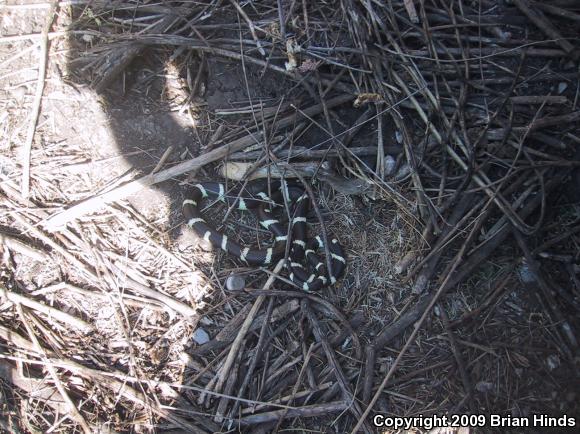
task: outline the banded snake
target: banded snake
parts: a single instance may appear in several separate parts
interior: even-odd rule
[[[248,265],[269,265],[284,257],[287,242],[288,230],[276,216],[278,210],[286,210],[283,199],[286,198],[291,222],[291,243],[288,266],[290,280],[305,291],[315,291],[335,282],[343,274],[346,264],[346,259],[340,243],[329,235],[330,242],[328,248],[331,255],[330,263],[332,267],[331,273],[327,272],[325,262],[321,261],[317,251],[324,250],[324,244],[320,235],[307,240],[307,225],[306,218],[310,204],[308,196],[299,185],[283,181],[273,181],[268,185],[266,180],[250,181],[240,194],[234,193],[226,194],[226,188],[223,184],[215,182],[207,182],[195,185],[188,199],[183,202],[183,212],[187,225],[193,229],[199,237],[237,258]],[[204,217],[200,208],[202,203],[206,198],[221,201],[238,210],[250,210],[255,213],[261,226],[274,234],[274,245],[265,249],[258,249],[242,245],[216,230]]]

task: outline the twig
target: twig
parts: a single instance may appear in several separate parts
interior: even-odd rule
[[[326,357],[332,368],[336,379],[340,385],[344,398],[349,405],[349,409],[360,422],[358,425],[357,429],[363,427],[365,432],[372,432],[372,430],[368,427],[363,415],[361,417],[361,409],[352,391],[351,391],[345,376],[336,358],[332,349],[323,333],[319,323],[317,319],[311,310],[308,301],[304,300],[302,302],[303,311],[305,311],[309,321],[312,326],[315,336],[318,342],[321,343]]]
[[[467,401],[469,402],[469,407],[472,412],[476,412],[477,408],[473,399],[473,389],[472,382],[469,376],[464,359],[460,351],[457,341],[453,332],[451,329],[448,316],[440,302],[436,308],[436,313],[438,313],[441,319],[451,345],[454,357],[462,380]]]
[[[30,121],[24,146],[22,167],[23,169],[22,178],[21,193],[24,198],[28,198],[30,191],[30,161],[32,145],[40,112],[43,91],[44,91],[46,72],[48,60],[48,55],[49,41],[48,34],[56,16],[58,1],[52,0],[42,32],[41,39],[39,43],[40,47],[38,75],[35,97],[33,103],[30,114]]]
[[[234,0],[230,0],[230,3],[235,7],[238,12],[246,22],[250,30],[252,37],[256,43],[259,53],[263,56],[267,55],[266,54],[256,33],[254,24],[249,17],[245,12],[240,6],[238,2]]]
[[[273,411],[240,418],[239,423],[243,426],[255,425],[270,422],[275,422],[281,417],[287,418],[308,417],[318,417],[334,413],[338,413],[342,412],[348,408],[348,404],[343,401],[337,401],[324,404],[318,404],[296,408]]]
[[[0,296],[5,298],[15,304],[21,304],[31,309],[41,312],[51,318],[74,327],[84,332],[88,332],[94,329],[92,326],[86,322],[71,315],[61,311],[53,307],[47,306],[34,300],[28,298],[22,295],[17,294],[7,289],[2,285],[0,285]]]
[[[20,317],[36,350],[44,360],[48,371],[53,380],[58,391],[66,404],[69,417],[79,424],[85,433],[90,434],[93,432],[83,417],[65,389],[59,377],[53,364],[51,363],[39,342],[32,328],[28,322],[26,315],[20,303],[16,303],[16,307]]]
[[[259,296],[248,313],[231,347],[225,362],[220,370],[217,382],[214,388],[214,392],[220,392],[225,382],[229,375],[234,361],[249,329],[257,313],[266,297],[264,296]],[[264,290],[268,290],[275,281],[275,276],[269,276],[263,287]],[[273,271],[274,274],[278,274],[284,266],[284,260],[280,260],[277,264]],[[222,421],[223,417],[218,414],[213,418],[218,423]]]
[[[569,55],[574,59],[578,59],[579,54],[568,40],[562,37],[560,33],[544,15],[543,13],[536,8],[532,8],[527,0],[513,0],[513,3],[546,35],[552,39]]]

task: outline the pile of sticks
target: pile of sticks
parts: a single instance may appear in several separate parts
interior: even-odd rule
[[[33,327],[46,327],[36,316],[47,317],[86,333],[94,329],[92,323],[36,302],[35,297],[3,284],[0,295],[16,309],[7,318],[20,321],[16,328],[3,321],[0,338],[29,364],[45,365],[62,399],[50,402],[54,411],[73,408],[71,419],[85,432],[107,423],[98,415],[101,404],[109,414],[112,408],[138,409],[153,420],[192,432],[219,432],[235,428],[268,433],[282,428],[321,429],[332,422],[339,432],[374,432],[370,416],[379,409],[392,412],[385,389],[452,366],[459,371],[459,386],[447,404],[429,411],[477,411],[483,382],[475,382],[456,335],[475,329],[483,316],[489,315],[518,274],[545,316],[551,345],[563,360],[572,361],[579,353],[577,338],[580,288],[577,247],[580,224],[578,213],[580,122],[577,30],[580,22],[580,8],[575,1],[559,0],[547,4],[527,0],[463,2],[430,1],[242,2],[234,0],[195,5],[178,1],[151,5],[128,1],[82,3],[68,34],[78,37],[90,35],[97,48],[88,49],[80,59],[93,74],[92,88],[102,93],[136,57],[155,47],[171,47],[176,57],[188,52],[200,57],[218,57],[269,74],[281,77],[296,104],[250,105],[251,120],[231,128],[209,129],[203,139],[209,150],[196,157],[133,180],[53,213],[40,210],[44,204],[19,197],[17,186],[8,179],[0,186],[12,208],[37,208],[33,217],[20,211],[9,214],[11,223],[77,269],[79,281],[107,290],[120,267],[90,266],[92,247],[73,230],[79,219],[118,203],[131,194],[226,159],[250,161],[251,170],[304,160],[315,162],[314,176],[325,159],[333,162],[333,178],[361,181],[413,220],[422,240],[396,267],[400,285],[409,288],[397,316],[382,318],[380,330],[352,302],[337,306],[340,300],[290,289],[279,279],[282,262],[242,293],[225,297],[236,300],[230,313],[204,312],[140,279],[126,279],[131,309],[141,309],[143,302],[193,321],[196,328],[202,315],[213,319],[214,337],[187,350],[180,384],[146,378],[135,372],[121,372],[94,363],[87,357],[75,362],[37,340]],[[401,370],[428,333],[423,326],[436,317],[453,355],[417,369]],[[504,268],[489,282],[489,292],[468,312],[453,318],[446,305],[447,297],[455,291],[471,291],[487,268],[499,257]],[[99,382],[100,394],[112,393],[122,404],[92,402],[90,414],[77,407]],[[30,257],[47,255],[29,247],[19,236],[4,234],[4,247]],[[302,148],[293,145],[311,127],[325,134],[326,139]],[[376,126],[370,145],[357,140],[369,125]],[[197,78],[189,83],[190,101],[201,92]],[[18,368],[3,364],[2,378],[10,380]],[[167,255],[188,267],[187,258],[167,250]],[[402,415],[418,409],[403,405],[395,408]],[[396,170],[387,170],[388,157],[395,160]],[[353,288],[347,277],[343,287]]]

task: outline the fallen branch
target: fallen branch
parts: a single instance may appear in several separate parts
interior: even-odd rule
[[[42,31],[40,45],[39,64],[36,91],[30,115],[30,121],[23,152],[24,160],[22,164],[23,171],[22,176],[21,194],[25,198],[29,197],[30,189],[30,161],[32,145],[40,112],[43,91],[44,91],[46,72],[48,60],[48,53],[49,41],[48,34],[55,18],[58,4],[58,0],[52,0],[50,8],[47,14],[46,22]]]

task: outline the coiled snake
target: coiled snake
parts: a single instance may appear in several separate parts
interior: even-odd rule
[[[268,265],[280,259],[284,256],[288,239],[288,230],[275,215],[277,210],[285,210],[284,201],[286,197],[291,223],[291,245],[288,264],[290,280],[305,291],[314,291],[333,283],[343,274],[346,264],[346,260],[342,247],[336,239],[329,236],[330,241],[328,249],[331,255],[331,269],[329,273],[325,264],[318,256],[317,250],[324,250],[324,244],[320,236],[308,239],[306,218],[310,203],[308,196],[299,185],[282,181],[273,181],[268,185],[266,180],[251,181],[240,194],[234,193],[227,194],[224,184],[213,182],[207,182],[195,185],[189,198],[183,202],[183,211],[187,224],[196,232],[198,236],[211,243],[215,248],[219,248],[249,265]],[[200,207],[204,199],[212,199],[224,202],[229,206],[241,210],[252,210],[259,220],[260,225],[272,232],[275,238],[273,246],[265,249],[257,249],[241,245],[213,228],[203,216]]]

